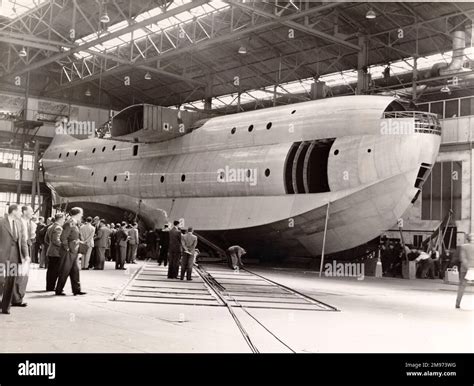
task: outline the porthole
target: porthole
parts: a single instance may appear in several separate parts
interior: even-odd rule
[[[113,145],[112,150],[113,152],[116,148],[116,145]]]
[[[293,114],[297,111],[295,110],[294,110],[290,113]]]
[[[371,149],[368,149],[367,152],[370,153],[371,153]]]
[[[105,183],[107,181],[107,177],[104,177],[103,180]]]
[[[270,169],[267,168],[265,171],[265,175],[267,178],[270,174]]]
[[[272,126],[272,122],[268,122],[270,123],[267,123],[266,128],[268,131]]]
[[[105,145],[102,149],[102,151],[103,153],[106,149]]]
[[[231,130],[231,134],[235,134],[236,130],[236,127],[233,127]]]
[[[251,171],[249,168],[246,173],[248,178],[252,177],[251,176]]]
[[[92,153],[95,153],[96,149],[97,148],[93,148]]]
[[[78,151],[76,150],[74,154],[76,157],[78,152]]]
[[[183,174],[182,173],[181,180],[183,182],[184,182],[186,178],[187,177]]]
[[[336,149],[334,152],[334,155],[338,155],[339,154],[339,150]]]
[[[66,157],[69,157],[69,152],[67,152],[66,155]]]
[[[61,158],[62,154],[63,153],[59,153],[59,157],[57,158]]]
[[[114,176],[114,179],[113,179],[115,183],[117,180],[117,176]]]
[[[254,127],[255,126],[251,125],[248,127],[248,131],[251,132],[253,129]]]
[[[160,177],[160,182],[163,183],[165,179],[165,177],[163,176]]]

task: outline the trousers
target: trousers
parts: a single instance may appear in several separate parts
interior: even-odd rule
[[[46,291],[53,291],[55,290],[59,275],[59,271],[60,267],[61,259],[59,256],[50,256],[49,255],[48,260],[49,261],[46,276]]]
[[[183,253],[183,255],[181,259],[181,279],[184,279],[185,273],[186,273],[187,280],[191,280],[193,266],[195,257],[192,255],[187,253]]]
[[[62,293],[68,277],[70,278],[72,291],[74,294],[80,292],[81,292],[80,281],[80,274],[78,261],[78,257],[77,253],[67,252],[62,259],[59,271],[59,275],[58,280],[56,287],[56,294]]]
[[[178,250],[178,252],[171,252],[171,250],[168,254],[169,265],[168,268],[168,278],[178,278],[179,265],[180,261],[181,254]]]

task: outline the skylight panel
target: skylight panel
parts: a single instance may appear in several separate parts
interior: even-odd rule
[[[14,19],[22,15],[26,12],[30,10],[43,5],[47,0],[2,0],[0,3],[0,15],[1,15],[10,19]]]
[[[149,25],[144,28],[135,30],[133,34],[133,39],[136,41],[143,39],[151,33],[159,33],[164,30],[174,28],[180,25],[184,25],[192,20],[196,17],[201,17],[206,14],[229,7],[229,5],[221,1],[214,0],[209,5],[197,6],[191,9]],[[113,38],[105,41],[100,45],[90,48],[97,51],[110,50],[122,45],[130,44],[132,37],[131,33],[125,33],[117,38]],[[135,16],[135,22],[139,22],[158,15],[162,13],[162,10],[159,6]],[[128,21],[122,21],[108,27],[106,35],[118,31],[125,28],[129,25]],[[76,40],[76,43],[82,44],[90,42],[96,39],[100,36],[104,36],[104,34],[93,33]],[[167,8],[170,10],[183,5],[191,3],[191,0],[176,0]]]
[[[213,0],[209,3],[207,4],[205,4],[210,6],[216,10],[219,10],[230,7],[228,6],[230,5],[221,0]]]
[[[80,51],[76,53],[74,53],[74,55],[75,57],[80,60],[83,59],[88,58],[92,56],[90,53],[84,51]]]

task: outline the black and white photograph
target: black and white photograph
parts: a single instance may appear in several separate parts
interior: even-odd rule
[[[176,367],[175,373],[164,375],[163,382],[225,383],[288,382],[314,384],[316,374],[321,382],[473,385],[474,341],[474,1],[456,1],[166,0],[0,0],[0,385],[23,383],[59,384],[140,382]],[[113,378],[95,378],[87,371],[101,363],[101,374],[114,371]],[[228,374],[223,380],[211,375],[215,367]]]

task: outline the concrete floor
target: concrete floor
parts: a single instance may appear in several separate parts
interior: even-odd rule
[[[251,314],[296,352],[474,352],[474,302],[473,287],[469,288],[463,300],[463,309],[457,311],[454,306],[457,286],[443,284],[440,280],[414,280],[366,278],[362,281],[351,278],[319,278],[317,273],[299,270],[259,268],[253,267],[253,271],[339,308],[341,312],[250,309]],[[31,271],[26,300],[28,308],[12,308],[11,315],[0,315],[0,322],[3,337],[0,352],[251,352],[227,309],[223,307],[193,306],[131,303],[111,301],[112,295],[126,284],[139,265],[131,265],[129,271],[115,271],[112,263],[106,263],[105,271],[81,271],[81,283],[86,296],[72,297],[68,283],[66,289],[67,297],[59,297],[44,292],[45,270],[35,269]],[[260,352],[289,352],[286,348],[241,310],[236,310],[237,314]]]

